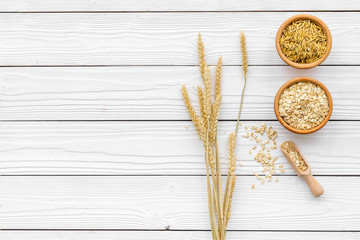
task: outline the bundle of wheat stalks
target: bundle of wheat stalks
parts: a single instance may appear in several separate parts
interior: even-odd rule
[[[210,222],[213,238],[215,240],[224,240],[226,235],[227,228],[230,217],[232,201],[236,182],[236,177],[235,173],[236,167],[236,160],[235,153],[236,139],[243,99],[246,81],[247,65],[247,57],[245,41],[245,35],[241,32],[241,48],[243,64],[242,64],[245,82],[242,94],[237,124],[235,131],[229,135],[228,146],[229,169],[228,171],[225,190],[223,194],[221,179],[221,174],[217,136],[217,129],[221,98],[222,57],[219,57],[217,64],[215,81],[214,100],[212,100],[212,96],[210,76],[210,70],[206,62],[204,46],[200,32],[198,38],[198,50],[200,71],[204,86],[204,89],[198,86],[197,91],[199,100],[200,114],[198,115],[194,109],[185,86],[183,85],[181,89],[186,107],[197,132],[204,145],[206,169],[207,183],[208,202]]]

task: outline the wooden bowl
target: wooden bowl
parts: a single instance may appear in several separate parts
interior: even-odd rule
[[[274,104],[274,108],[275,114],[279,122],[287,129],[295,133],[302,134],[307,134],[315,132],[319,130],[327,123],[331,116],[333,108],[333,104],[331,95],[327,88],[320,82],[317,80],[311,78],[305,77],[299,77],[290,80],[280,87],[275,97]],[[279,109],[279,103],[280,97],[284,90],[294,84],[299,82],[309,82],[314,84],[318,86],[322,89],[324,90],[328,100],[329,106],[329,112],[328,114],[321,124],[315,127],[308,130],[303,130],[297,129],[293,127],[286,123],[282,117],[280,116]]]
[[[289,18],[280,26],[276,36],[276,48],[279,55],[281,57],[284,62],[293,67],[301,69],[305,69],[312,68],[322,63],[328,56],[330,52],[332,45],[332,39],[330,31],[327,26],[323,21],[316,17],[311,15],[305,14],[300,14]],[[312,63],[296,63],[290,60],[285,56],[280,47],[280,40],[282,33],[287,26],[293,22],[298,20],[302,20],[303,19],[308,19],[312,21],[316,24],[321,27],[325,34],[327,38],[327,49],[325,53],[321,58],[316,61]]]

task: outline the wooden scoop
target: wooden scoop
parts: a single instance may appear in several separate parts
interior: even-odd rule
[[[287,143],[288,143],[294,147],[298,152],[306,164],[307,165],[307,169],[305,171],[301,171],[287,152],[280,147],[281,150],[285,156],[288,160],[288,161],[293,168],[297,174],[297,175],[301,177],[305,180],[309,187],[313,195],[317,197],[323,194],[324,193],[324,189],[314,177],[311,172],[311,170],[310,166],[299,149],[295,143],[291,141],[287,141]]]

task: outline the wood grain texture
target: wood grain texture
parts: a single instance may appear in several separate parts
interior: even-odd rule
[[[0,180],[0,216],[0,226],[4,229],[141,229],[202,230],[209,230],[206,188],[206,177],[173,177],[169,176],[155,177],[133,176],[121,177],[117,176],[105,177],[62,177],[58,176],[32,177],[8,177],[2,176]],[[234,197],[232,209],[232,218],[229,224],[229,230],[308,230],[359,231],[360,211],[360,204],[358,200],[358,187],[360,183],[360,177],[318,177],[319,182],[325,187],[325,194],[318,198],[313,197],[303,180],[296,176],[281,176],[278,183],[272,183],[264,185],[256,183],[255,191],[251,189],[251,184],[257,181],[254,177],[239,177]]]
[[[121,239],[132,240],[143,240],[148,239],[155,240],[208,240],[212,237],[210,232],[191,231],[113,231],[34,231],[0,231],[0,240],[117,240]],[[240,239],[253,240],[263,239],[270,240],[286,240],[290,239],[297,240],[301,240],[305,239],[310,240],[358,240],[360,236],[360,232],[275,232],[267,232],[252,231],[248,232],[227,232],[227,240],[236,240]]]
[[[0,120],[185,120],[189,119],[181,96],[180,87],[184,82],[197,109],[196,87],[201,84],[198,67],[173,66],[143,67],[127,67],[73,67],[59,68],[55,67],[33,68],[0,68]],[[273,108],[274,97],[280,86],[290,79],[300,76],[310,76],[322,82],[328,88],[332,95],[334,104],[334,110],[331,119],[342,120],[360,120],[360,82],[357,78],[360,74],[360,66],[322,66],[308,70],[300,70],[285,66],[250,66],[248,73],[248,82],[242,117],[244,119],[276,120]],[[220,118],[236,120],[243,81],[241,68],[237,66],[223,67],[223,95]]]
[[[335,11],[348,10],[353,11],[360,10],[359,2],[355,0],[337,1],[331,1],[321,0],[315,1],[307,0],[299,1],[271,0],[265,2],[261,0],[243,1],[238,1],[224,0],[220,1],[212,0],[200,0],[195,1],[187,0],[179,1],[175,0],[159,1],[135,0],[128,1],[106,0],[79,0],[75,1],[69,0],[2,0],[0,3],[0,11],[20,11],[24,12],[29,11],[280,11],[321,10],[337,10]]]
[[[0,124],[0,157],[1,161],[0,170],[1,175],[137,175],[205,175],[203,147],[194,130],[191,122],[138,122],[26,122],[8,123],[4,122]],[[277,122],[267,122],[279,132],[278,145],[284,141],[289,140],[296,142],[311,166],[314,175],[359,175],[360,170],[358,148],[360,133],[360,122],[345,121],[341,122],[335,121],[330,123],[320,131],[310,135],[297,135],[286,130]],[[245,132],[244,125],[240,129],[237,148],[237,159],[245,166],[238,168],[237,173],[241,175],[252,174],[263,169],[247,152],[256,144],[240,136]],[[228,134],[234,130],[235,122],[220,122],[219,127],[219,146],[223,168],[227,168],[227,142]],[[278,148],[270,153],[274,156],[279,156],[279,164],[285,164],[286,174],[296,175]],[[249,127],[253,124],[259,126],[261,122],[250,122],[245,125]]]
[[[241,64],[239,46],[239,30],[245,31],[247,37],[249,60],[249,65],[275,65],[284,64],[275,50],[275,36],[278,28],[284,20],[297,13],[294,12],[232,12],[184,13],[102,13],[94,14],[84,13],[80,14],[70,13],[53,14],[49,13],[17,14],[6,13],[0,14],[0,65],[8,66],[28,65],[32,66],[43,65],[189,65],[197,65],[196,46],[197,33],[202,31],[209,63],[215,64],[218,56],[223,55],[224,65],[237,65]],[[324,63],[333,65],[360,64],[360,41],[358,41],[360,20],[360,15],[356,12],[318,12],[314,14],[327,24],[333,36],[333,47],[329,57]]]

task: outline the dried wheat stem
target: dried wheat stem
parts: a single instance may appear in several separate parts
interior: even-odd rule
[[[216,175],[215,170],[215,163],[211,162],[212,160],[213,162],[214,157],[212,148],[214,147],[210,146],[209,145],[209,149],[212,149],[209,151],[210,163],[211,175],[213,186],[213,190],[214,200],[215,206],[214,206],[216,210],[217,216],[220,216],[220,209],[221,207],[219,203],[218,192]],[[219,228],[222,228],[222,223],[219,222]]]
[[[208,121],[207,124],[207,132],[206,145],[207,157],[208,161],[207,168],[209,168],[210,166],[213,190],[212,207],[212,213],[215,218],[216,218],[215,211],[218,217],[219,215],[220,217],[220,207],[218,199],[218,191],[216,183],[215,166],[214,158],[213,147],[210,143],[209,138],[210,126],[210,121]],[[217,239],[220,239],[218,230],[223,228],[222,227],[222,223],[221,224],[218,220],[218,223],[215,222],[215,226],[214,227],[216,230]]]
[[[215,206],[214,199],[216,198],[212,198],[212,211],[214,222],[215,237],[214,240],[221,240],[219,233],[218,222],[216,222]]]
[[[231,210],[233,197],[234,191],[236,184],[236,175],[232,175],[232,177],[230,183],[231,187],[229,192],[228,201],[228,206],[227,208],[225,217],[226,217],[225,229],[226,229],[231,215]]]
[[[220,214],[218,218],[220,224],[219,225],[219,231],[221,234],[222,235],[224,227],[223,226],[224,219],[223,210],[223,195],[222,191],[221,172],[220,159],[219,155],[218,142],[216,138],[215,143],[216,161],[216,172],[217,179],[216,177],[217,183],[218,196],[219,208]],[[221,237],[223,240],[222,236]]]
[[[205,151],[205,160],[206,168],[207,184],[208,202],[209,211],[210,223],[213,236],[213,239],[215,239],[215,233],[216,227],[214,226],[215,220],[213,208],[213,203],[212,198],[211,187],[209,169],[209,146],[208,136],[208,132],[207,130],[206,136],[206,140],[204,145]]]

